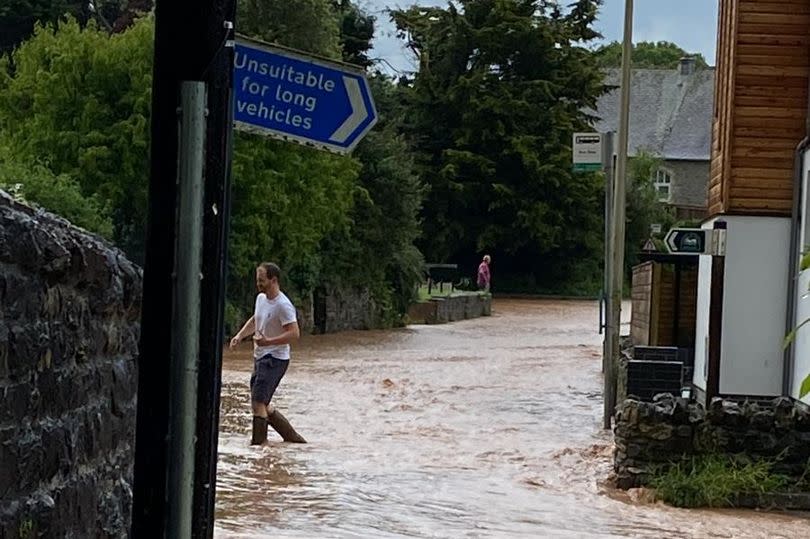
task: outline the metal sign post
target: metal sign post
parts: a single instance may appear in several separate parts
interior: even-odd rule
[[[195,443],[200,325],[200,307],[202,251],[203,181],[206,111],[206,86],[204,82],[186,80],[181,87],[181,119],[179,162],[179,199],[175,273],[176,279],[172,326],[172,368],[170,380],[175,389],[170,402],[169,452],[171,465],[168,471],[168,528],[171,537],[190,537],[192,529],[192,506],[195,470]]]
[[[611,278],[611,267],[610,260],[612,255],[611,242],[612,230],[611,225],[614,166],[613,133],[587,132],[589,133],[574,133],[572,139],[572,163],[574,172],[582,172],[603,171],[605,179],[604,236],[605,249],[604,258],[604,278],[603,287],[600,295],[599,318],[599,334],[610,324],[610,304],[609,293]],[[603,322],[603,306],[605,310],[605,316]]]
[[[605,337],[603,344],[603,358],[602,373],[606,369],[606,352],[608,344],[607,328],[610,324],[611,308],[611,301],[610,292],[612,280],[612,237],[613,185],[615,169],[614,132],[607,132],[602,137],[603,146],[602,153],[602,165],[604,173],[605,191],[604,234],[604,240],[605,248],[603,266],[604,281],[602,295],[605,308],[605,321],[604,325]],[[603,329],[600,325],[600,335]]]

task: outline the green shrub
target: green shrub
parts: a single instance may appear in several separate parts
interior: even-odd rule
[[[0,189],[5,190],[16,199],[22,202],[62,216],[74,224],[111,240],[113,236],[113,225],[106,207],[94,196],[84,196],[78,183],[69,176],[64,174],[57,175],[43,166],[26,167],[16,164],[4,163],[0,157]]]

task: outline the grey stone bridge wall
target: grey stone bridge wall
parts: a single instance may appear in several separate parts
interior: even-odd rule
[[[142,278],[139,269],[102,241],[69,225],[66,221],[13,202],[6,194],[0,191],[0,538],[64,537],[119,537],[127,534],[130,518],[136,402],[136,363]]]
[[[410,320],[414,323],[440,324],[491,315],[491,294],[466,294],[442,298],[433,298],[428,301],[412,305],[408,313]]]

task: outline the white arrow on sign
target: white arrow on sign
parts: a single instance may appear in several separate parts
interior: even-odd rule
[[[665,241],[670,252],[673,253],[677,252],[677,245],[673,242],[677,234],[678,229],[671,229],[666,236]]]
[[[343,143],[353,134],[356,129],[368,116],[368,112],[364,103],[359,83],[356,79],[344,76],[342,78],[347,92],[352,110],[351,114],[334,132],[330,137],[330,141],[337,143]]]

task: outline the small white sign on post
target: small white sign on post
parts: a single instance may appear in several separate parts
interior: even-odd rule
[[[601,133],[574,133],[573,138],[573,167],[574,171],[592,171],[601,170],[603,165],[603,138]]]
[[[662,225],[658,223],[655,223],[650,225],[650,230],[652,234],[660,234],[662,231]]]

